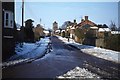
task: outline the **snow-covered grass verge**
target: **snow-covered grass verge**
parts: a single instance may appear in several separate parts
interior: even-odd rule
[[[34,55],[36,55],[36,52],[41,53],[46,48],[49,42],[49,38],[47,37],[47,38],[43,38],[39,41],[35,43],[23,43],[23,47],[20,47],[20,45],[17,45],[15,51],[17,55],[24,55],[24,57],[30,57],[31,56],[31,57],[34,57]],[[39,51],[37,51],[38,49]],[[25,55],[24,55],[25,54]]]
[[[65,38],[63,38],[59,36],[57,36],[58,38],[67,44],[69,44],[76,47],[80,49],[81,51],[94,56],[107,60],[115,62],[120,63],[119,58],[118,60],[120,53],[120,52],[115,51],[111,50],[98,47],[86,45],[83,45],[75,42],[74,40],[70,39],[69,43],[68,40]]]
[[[93,78],[99,79],[100,77],[96,74],[91,73],[91,72],[84,68],[81,68],[77,66],[78,67],[76,67],[73,69],[62,75],[57,77],[59,79],[64,79],[67,78],[68,79],[79,78],[77,79],[82,78],[83,79],[87,78],[91,79],[90,78],[94,79]]]
[[[9,59],[8,60],[7,62],[2,63],[2,66],[5,67],[17,64],[24,62],[27,62],[32,61],[32,60],[37,58],[40,57],[45,54],[45,53],[47,49],[49,41],[50,43],[49,37],[48,37],[41,39],[42,40],[35,42],[37,43],[23,43],[23,45],[24,46],[20,47],[20,44],[16,45],[15,52],[17,53],[14,55]]]

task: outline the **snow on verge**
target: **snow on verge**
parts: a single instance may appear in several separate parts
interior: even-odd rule
[[[73,69],[62,75],[57,77],[59,79],[61,79],[70,78],[68,79],[73,78],[84,78],[82,79],[87,78],[101,78],[97,75],[92,73],[86,69],[84,67],[83,69],[77,66],[78,67],[76,67]]]
[[[23,43],[23,47],[20,47],[20,45],[16,45],[15,52],[17,53],[11,57],[7,62],[2,63],[2,67],[5,68],[5,67],[17,64],[24,62],[28,62],[33,60],[38,57],[42,56],[45,52],[47,48],[49,42],[49,38],[47,37],[45,38],[44,38],[39,41],[35,43]]]
[[[120,63],[119,58],[118,60],[120,53],[120,52],[107,49],[96,47],[87,45],[83,45],[75,42],[74,40],[70,39],[69,43],[66,38],[63,38],[59,36],[57,36],[58,38],[67,44],[73,45],[74,46],[80,49],[81,51],[94,56],[107,60],[115,62]]]

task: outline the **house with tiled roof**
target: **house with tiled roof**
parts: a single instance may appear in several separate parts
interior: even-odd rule
[[[97,35],[96,34],[98,29],[97,24],[96,24],[87,18],[89,17],[87,16],[85,16],[84,19],[81,19],[81,22],[76,25],[76,28],[82,29],[83,32],[85,32],[83,33],[87,35],[85,39],[84,40],[84,44],[92,45],[95,46],[95,42]],[[77,40],[75,41],[78,41],[77,35],[75,39]]]
[[[88,16],[85,16],[85,19],[80,20],[82,21],[76,26],[83,27],[91,27],[89,26],[93,27],[91,26],[96,26],[96,24],[88,19]]]
[[[81,19],[81,22],[77,24],[76,20],[75,19],[73,23],[72,21],[72,25],[69,26],[65,29],[70,32],[70,36],[69,37],[73,39],[77,42],[83,44],[94,46],[101,47],[105,47],[105,40],[104,42],[105,38],[106,38],[110,36],[112,34],[110,33],[111,31],[107,25],[106,24],[100,25],[97,24],[90,20],[89,20],[88,16],[85,16],[84,19]]]

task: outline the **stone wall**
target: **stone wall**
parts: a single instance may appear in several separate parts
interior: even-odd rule
[[[104,39],[100,38],[102,39],[96,39],[96,47],[105,47]]]
[[[83,43],[83,44],[92,46],[96,46],[96,39],[94,38],[86,38]]]

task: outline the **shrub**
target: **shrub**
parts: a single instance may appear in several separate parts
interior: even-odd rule
[[[80,39],[81,43],[82,43],[85,37],[85,34],[83,29],[77,28],[75,30],[75,35]]]

